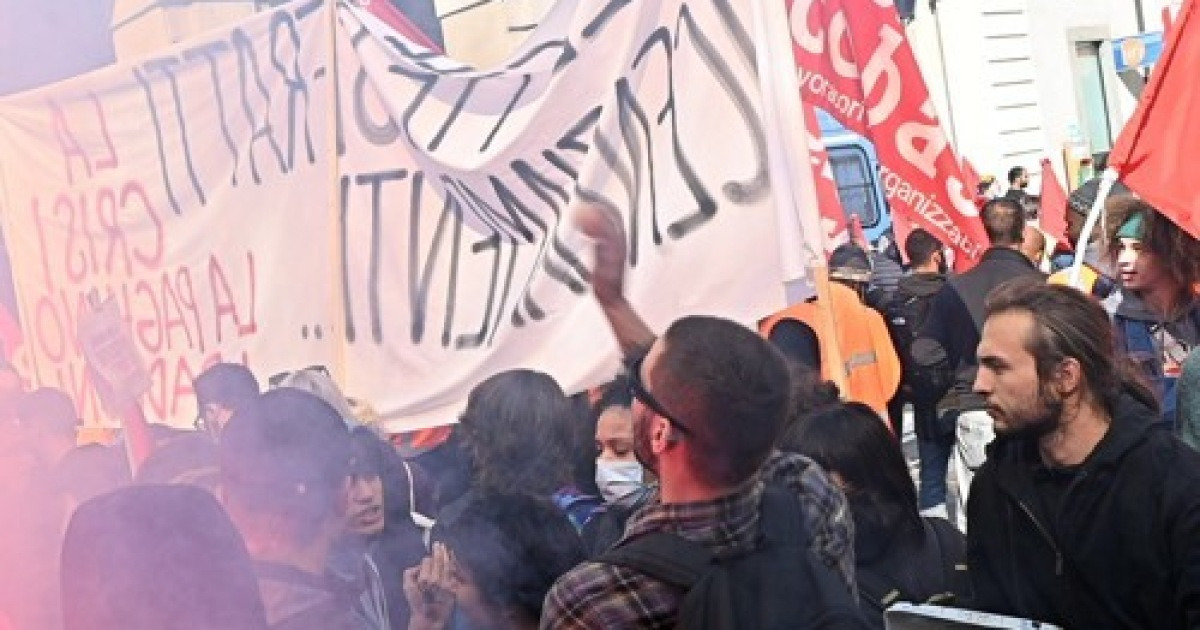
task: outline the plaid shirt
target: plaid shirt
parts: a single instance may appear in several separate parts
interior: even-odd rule
[[[682,591],[629,569],[605,563],[589,562],[577,567],[559,579],[546,597],[541,624],[542,629],[600,629],[615,628],[666,629],[675,627]],[[710,501],[680,504],[652,503],[633,515],[628,524],[623,541],[652,532],[666,531],[707,546],[716,554],[736,553],[751,548],[758,531],[759,507],[764,486],[763,479],[755,478],[729,495]],[[774,454],[763,469],[763,476],[774,485],[780,485],[799,493],[818,556],[840,567],[849,585],[853,586],[852,529],[844,497],[823,472],[805,457],[788,454]]]
[[[765,482],[791,490],[798,495],[806,516],[806,521],[813,539],[811,545],[816,553],[828,566],[836,568],[850,589],[856,592],[854,546],[854,528],[846,497],[822,468],[809,458],[802,455],[776,451],[765,463],[760,473]]]

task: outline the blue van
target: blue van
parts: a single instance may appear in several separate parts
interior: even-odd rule
[[[840,198],[848,220],[852,214],[858,217],[868,242],[875,243],[885,234],[891,238],[892,222],[880,176],[878,156],[872,143],[865,138],[847,129],[823,109],[816,108],[818,122]]]

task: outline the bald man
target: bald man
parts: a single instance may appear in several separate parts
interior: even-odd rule
[[[1044,234],[1038,227],[1031,225],[1025,225],[1022,235],[1022,242],[1020,246],[1020,251],[1037,267],[1041,268],[1044,257],[1046,246],[1046,240]]]

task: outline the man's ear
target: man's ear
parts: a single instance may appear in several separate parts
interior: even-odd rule
[[[652,452],[656,454],[662,453],[670,445],[678,441],[678,430],[670,424],[670,422],[656,415],[653,420],[655,425],[651,432],[651,438],[650,443]]]
[[[1055,369],[1053,375],[1054,385],[1060,395],[1065,396],[1071,395],[1078,391],[1082,383],[1082,367],[1080,363],[1077,359],[1068,357],[1062,360]]]

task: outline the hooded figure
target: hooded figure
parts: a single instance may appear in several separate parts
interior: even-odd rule
[[[79,507],[69,525],[62,553],[62,585],[64,630],[267,630],[265,615],[248,552],[232,523],[210,493],[191,486],[136,485],[93,499]]]

